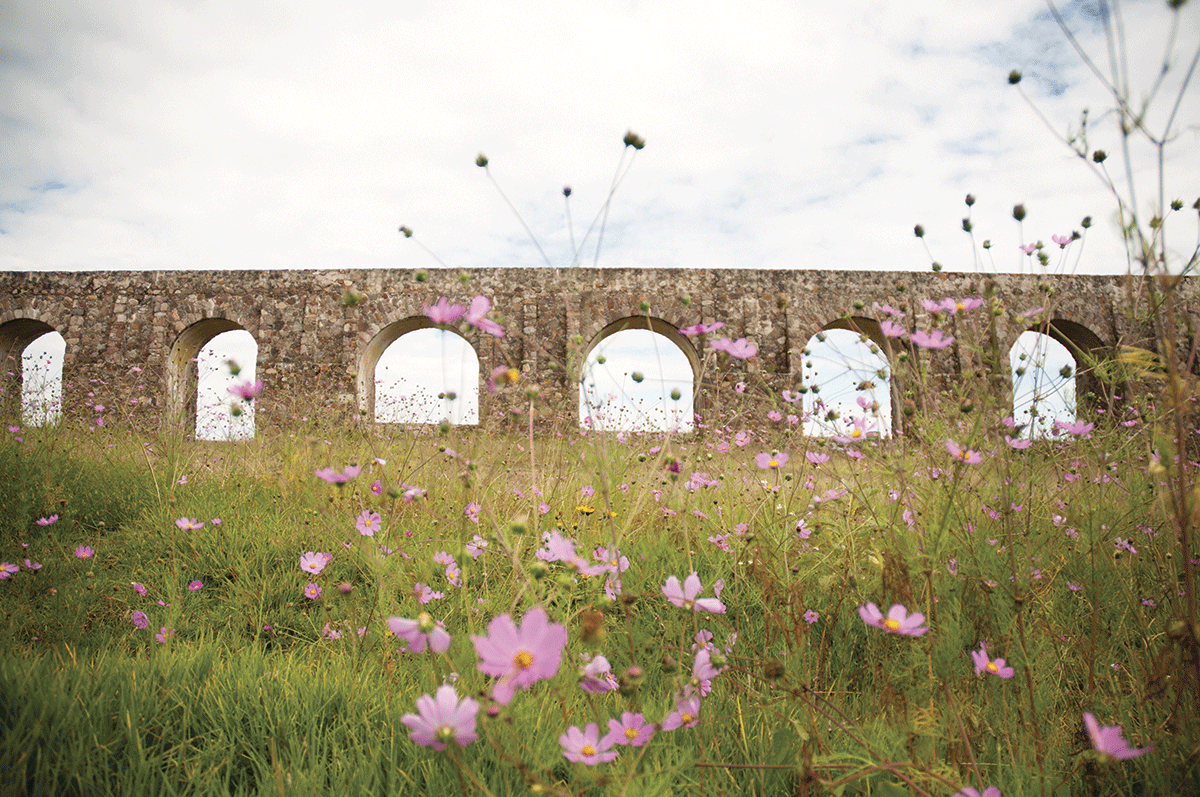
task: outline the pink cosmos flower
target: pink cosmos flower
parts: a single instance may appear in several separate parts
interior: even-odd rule
[[[40,563],[34,562],[27,558],[23,560],[24,565],[27,570],[35,571],[39,570],[44,566]]]
[[[156,641],[164,645],[168,640],[175,635],[175,628],[160,627],[160,631],[155,636]]]
[[[1083,715],[1084,723],[1093,746],[1103,760],[1126,760],[1144,755],[1152,750],[1153,746],[1142,748],[1131,748],[1126,740],[1122,736],[1121,726],[1100,726],[1093,714],[1086,711]]]
[[[8,579],[10,577],[14,574],[20,572],[20,566],[7,562],[0,562],[0,580]]]
[[[912,333],[910,337],[913,344],[923,348],[933,349],[938,350],[948,348],[954,341],[954,337],[945,335],[940,329],[936,329],[931,333],[927,333],[922,330],[918,330]]]
[[[1091,431],[1095,428],[1095,424],[1082,421],[1078,421],[1071,423],[1067,423],[1060,420],[1055,420],[1053,426],[1056,432],[1064,432],[1076,436],[1084,437],[1089,436]]]
[[[954,457],[961,460],[967,464],[979,464],[982,460],[981,455],[975,451],[961,447],[951,439],[947,438],[946,443],[947,451]]]
[[[52,514],[51,516],[47,517],[40,518],[34,522],[41,526],[47,526],[52,524],[56,522],[60,517],[56,514]]]
[[[309,551],[303,554],[300,561],[301,569],[308,573],[315,575],[320,573],[326,565],[328,560],[324,554]]]
[[[505,335],[504,327],[485,317],[491,307],[491,301],[487,297],[480,295],[473,299],[465,314],[465,319],[467,323],[478,328],[487,333],[502,339]]]
[[[264,384],[262,380],[255,381],[236,384],[228,388],[228,392],[246,402],[251,402],[264,390]]]
[[[518,687],[527,689],[536,681],[553,677],[557,672],[568,635],[565,626],[550,622],[546,613],[541,607],[533,607],[525,615],[519,628],[508,614],[493,618],[488,627],[488,636],[471,636],[480,660],[477,667],[483,673],[498,678],[493,690],[493,698],[502,705],[508,705]]]
[[[1062,248],[1064,248],[1074,240],[1071,235],[1052,235],[1051,240]]]
[[[1019,249],[1027,255],[1032,255],[1038,248],[1036,243],[1031,243],[1024,245],[1019,245]]]
[[[818,621],[820,616],[819,613],[811,609],[805,611],[803,618],[810,625],[814,624]]]
[[[698,724],[701,698],[697,695],[678,699],[676,706],[676,710],[669,713],[664,719],[661,726],[663,731],[668,731],[683,727],[691,728]]]
[[[609,731],[600,741],[600,747],[607,748],[616,745],[627,745],[635,747],[642,747],[651,739],[655,732],[654,724],[647,722],[642,714],[624,711],[619,720],[611,717],[607,722]]]
[[[900,318],[905,317],[905,313],[886,304],[881,305],[877,302],[873,302],[873,307],[876,312]]]
[[[1012,666],[1005,666],[1005,661],[1002,657],[992,661],[987,652],[985,643],[981,641],[979,650],[971,652],[977,675],[989,673],[1004,679],[1012,678],[1016,672]]]
[[[323,589],[315,582],[311,582],[306,585],[303,591],[304,596],[309,599],[314,601],[320,598]]]
[[[717,321],[710,324],[697,324],[680,328],[679,332],[685,336],[706,335],[719,330],[725,326],[724,322]]]
[[[754,357],[758,351],[757,346],[743,337],[733,342],[726,338],[719,338],[711,342],[712,348],[718,351],[722,351],[737,359],[748,359]]]
[[[812,452],[806,452],[805,457],[812,465],[819,465],[829,461],[830,455],[822,453]]]
[[[199,580],[193,580],[188,586],[189,591],[198,591],[204,587],[203,583]]]
[[[465,697],[460,701],[453,685],[441,685],[433,696],[425,694],[416,700],[417,714],[404,714],[400,721],[410,729],[409,736],[416,743],[442,752],[451,741],[463,748],[479,738],[476,730],[479,703],[471,697]]]
[[[340,473],[329,467],[326,467],[315,471],[315,475],[322,480],[332,484],[341,485],[357,477],[361,470],[361,466],[355,465],[348,465]]]
[[[145,596],[147,593],[146,587],[139,583],[135,582],[131,582],[131,585],[135,592],[136,592],[141,596]]]
[[[579,687],[590,694],[601,694],[618,689],[619,685],[612,673],[610,664],[604,655],[597,655],[589,660],[585,660],[585,664],[580,669]],[[583,654],[584,658],[589,654]]]
[[[182,517],[175,520],[175,525],[182,530],[189,531],[194,531],[202,529],[204,525],[204,523],[192,518]]]
[[[1028,449],[1032,444],[1032,439],[1015,439],[1008,435],[1005,435],[1005,440],[1008,445],[1015,450],[1021,450]]]
[[[438,302],[432,307],[425,307],[424,312],[427,317],[436,324],[452,324],[467,313],[467,308],[456,304],[450,304],[447,298],[443,296],[439,298]]]
[[[909,615],[906,608],[900,604],[893,605],[885,618],[874,603],[869,603],[858,609],[860,616],[866,624],[880,628],[887,632],[912,636],[920,636],[929,631],[928,627],[920,627],[925,619],[923,614],[918,612]]]
[[[756,455],[755,459],[757,466],[761,469],[777,469],[788,463],[789,455],[785,453],[770,453],[764,452]]]
[[[1002,797],[1000,789],[994,785],[986,788],[982,794],[973,787],[964,787],[959,791],[955,793],[952,797]]]
[[[447,651],[451,643],[451,636],[445,629],[438,625],[429,613],[421,612],[415,620],[401,617],[391,617],[386,621],[386,625],[396,637],[406,640],[408,644],[406,651],[413,653],[423,653],[427,647],[434,653],[441,654]]]
[[[374,513],[369,510],[364,510],[357,519],[355,526],[362,536],[373,537],[376,531],[381,525],[381,517],[378,513]]]
[[[426,604],[434,600],[440,600],[445,598],[445,593],[435,591],[431,588],[417,581],[414,585],[414,593],[421,604]]]
[[[138,611],[134,611],[131,616],[132,623],[138,630],[146,630],[149,626],[149,621],[148,617],[144,612]]]
[[[75,549],[75,556],[80,559],[87,559],[92,558],[95,554],[94,549],[89,546],[81,545]]]
[[[379,496],[383,495],[383,489],[381,481],[377,479],[371,484],[369,489],[372,495]]]
[[[905,330],[903,326],[885,319],[880,324],[881,330],[885,337],[892,338],[897,338],[901,337],[905,334]]]
[[[568,760],[590,766],[615,760],[619,756],[619,751],[613,749],[611,740],[606,746],[599,736],[597,723],[589,723],[582,731],[576,726],[571,726],[559,739],[563,754]]]
[[[662,590],[665,597],[675,606],[696,611],[705,611],[713,613],[725,613],[725,605],[717,598],[696,599],[703,588],[697,572],[693,572],[686,578],[682,587],[677,576],[669,576]]]

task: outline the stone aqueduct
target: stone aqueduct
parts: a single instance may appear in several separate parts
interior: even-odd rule
[[[0,272],[0,352],[11,374],[26,344],[49,331],[58,331],[65,339],[63,408],[79,405],[85,398],[125,406],[129,396],[145,396],[146,417],[186,419],[195,409],[196,355],[213,336],[229,330],[246,329],[258,342],[258,374],[268,385],[257,405],[259,423],[289,416],[301,399],[325,401],[351,414],[373,417],[375,364],[388,345],[409,331],[432,325],[422,311],[443,295],[463,304],[479,293],[493,299],[493,314],[511,333],[501,340],[469,328],[464,335],[478,354],[482,381],[498,365],[511,365],[538,382],[546,399],[574,402],[576,387],[562,365],[576,360],[609,333],[648,325],[680,347],[696,369],[705,353],[677,329],[697,322],[725,321],[724,335],[748,338],[758,345],[758,356],[735,367],[763,377],[777,390],[800,384],[804,348],[815,333],[828,328],[854,328],[882,343],[872,303],[908,306],[907,328],[929,328],[920,300],[990,294],[1000,303],[993,334],[1003,352],[1034,323],[1019,317],[1022,311],[1044,305],[1052,319],[1048,332],[1073,350],[1104,358],[1119,345],[1154,345],[1148,309],[1156,291],[1150,281],[1132,277],[941,273],[658,269],[473,269],[469,272],[429,268],[421,281],[410,270]],[[1197,279],[1187,279],[1175,286],[1183,346],[1193,348],[1200,319]],[[934,372],[946,380],[975,365],[958,346],[927,353]]]

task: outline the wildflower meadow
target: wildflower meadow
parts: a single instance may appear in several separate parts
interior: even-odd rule
[[[1128,234],[1131,278],[1151,291],[1155,349],[1128,347],[1104,362],[1075,351],[1075,371],[1090,375],[1101,393],[1079,397],[1068,419],[1013,418],[1014,370],[988,330],[1005,313],[1048,331],[1056,303],[1051,290],[1026,307],[1002,307],[983,278],[977,294],[854,309],[877,319],[889,371],[856,387],[852,413],[822,402],[819,382],[783,385],[753,368],[753,331],[726,328],[718,309],[683,330],[704,354],[697,392],[721,393],[679,430],[609,432],[541,399],[535,377],[504,366],[481,388],[484,398],[521,411],[480,412],[478,425],[333,422],[320,395],[285,424],[260,423],[249,439],[200,442],[179,422],[148,428],[113,410],[105,423],[30,425],[9,405],[0,440],[0,794],[71,795],[882,795],[1200,795],[1200,633],[1197,604],[1200,449],[1196,353],[1176,346],[1175,291],[1181,284],[1158,231],[1187,217],[1181,202],[1146,218],[1112,182]],[[479,294],[467,304],[432,296],[425,314],[444,329],[469,324],[491,336],[517,335]],[[1009,254],[1041,265],[1085,240],[1087,226],[1048,247],[1022,239],[1005,244]],[[931,354],[954,343],[969,366],[953,384],[931,371]],[[273,389],[269,377],[230,390],[235,415]],[[630,159],[647,143],[631,132],[622,142]],[[1036,220],[1018,204],[1013,215],[1023,234]],[[925,245],[921,227],[899,246]],[[1001,245],[974,247],[985,260]],[[1133,114],[1118,91],[1117,114]],[[581,356],[571,378],[586,380]]]

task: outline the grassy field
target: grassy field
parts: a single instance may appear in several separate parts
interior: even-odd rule
[[[1059,436],[1017,451],[969,414],[924,436],[841,445],[804,436],[763,414],[730,418],[687,437],[562,434],[530,440],[469,428],[431,434],[384,427],[349,428],[337,440],[292,430],[264,430],[253,443],[201,443],[121,429],[9,431],[0,445],[3,496],[1,557],[18,568],[0,586],[3,625],[1,791],[16,794],[669,794],[942,794],[994,786],[1006,794],[1195,794],[1200,778],[1198,717],[1184,573],[1168,501],[1168,470],[1151,458],[1155,438],[1146,423]],[[402,719],[444,683],[479,709],[465,738],[443,717],[442,751],[413,742]],[[389,628],[388,618],[423,619],[426,633],[440,622],[451,639],[444,651],[423,650]],[[658,730],[643,747],[598,744],[625,711]],[[1083,713],[1153,751],[1124,761],[1118,748],[1095,749]],[[560,736],[597,723],[593,761],[569,761]],[[486,671],[480,646],[490,639],[509,653],[511,673]],[[512,639],[536,606],[548,614],[549,633]],[[890,624],[867,605],[886,615],[895,603],[923,619]],[[353,464],[362,470],[342,484],[328,479]],[[507,638],[492,625],[496,617],[514,619]],[[534,653],[536,667],[520,668],[519,651]],[[951,435],[977,452],[951,453]],[[1186,455],[1174,473],[1195,480]]]

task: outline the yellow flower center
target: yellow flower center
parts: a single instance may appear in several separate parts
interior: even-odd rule
[[[965,449],[960,451],[958,455],[961,459],[965,460],[969,459],[970,451]]]
[[[615,567],[618,566],[618,561],[614,559],[615,560],[611,560],[610,564]]]
[[[956,311],[960,311],[960,312],[965,310],[965,305],[961,302],[957,302],[956,305]]]
[[[900,629],[900,622],[894,619],[890,618],[886,618],[883,622],[883,626],[887,629],[893,631]]]
[[[513,662],[515,667],[523,670],[529,668],[533,663],[533,657],[530,652],[522,650],[515,655]]]
[[[851,432],[850,437],[855,438],[861,437],[862,433],[861,429],[855,429]]]
[[[515,383],[520,379],[520,373],[514,368],[510,368],[504,373],[508,381]]]
[[[590,757],[596,755],[597,751],[593,746],[589,744],[585,744],[580,751],[582,755],[586,757]]]
[[[985,668],[992,673],[997,673],[999,669],[995,662],[989,661]]]
[[[635,728],[626,728],[624,732],[627,739],[631,741],[635,739],[638,735],[639,731]]]
[[[694,719],[693,715],[689,713],[682,713],[680,717],[682,723],[685,724],[691,723]]]
[[[779,468],[779,463],[774,457],[769,461],[768,466],[770,468]]]

